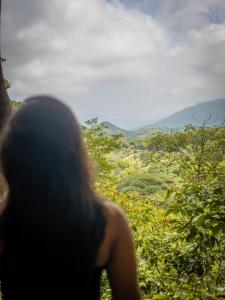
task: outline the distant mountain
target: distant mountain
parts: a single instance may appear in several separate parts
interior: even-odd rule
[[[135,134],[131,131],[122,129],[118,127],[110,122],[107,121],[103,121],[102,123],[105,127],[105,131],[106,135],[121,134],[122,134],[127,137],[130,138],[134,138],[135,136]]]
[[[195,105],[186,108],[158,121],[144,127],[142,129],[159,127],[176,128],[183,128],[186,124],[190,123],[194,126],[201,126],[205,120],[209,120],[207,126],[211,127],[220,125],[224,122],[225,118],[225,98],[223,99],[218,99],[211,101],[199,103]]]
[[[105,125],[105,133],[110,136],[116,134],[121,134],[127,137],[128,138],[138,138],[143,137],[159,132],[168,132],[171,130],[168,128],[143,128],[132,130],[125,130],[119,127],[118,127],[110,122],[106,121],[104,121],[101,123]]]
[[[107,135],[110,135],[120,133],[124,135],[129,138],[136,138],[143,137],[159,132],[170,132],[171,128],[178,129],[184,129],[185,125],[190,123],[194,126],[201,126],[205,120],[209,120],[207,126],[211,127],[215,126],[222,125],[225,119],[225,98],[206,102],[204,102],[191,106],[172,114],[165,118],[146,126],[140,128],[135,130],[125,130],[120,128],[109,122],[105,121],[103,123],[106,127],[105,131]]]

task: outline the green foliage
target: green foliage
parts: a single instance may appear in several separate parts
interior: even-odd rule
[[[218,299],[225,298],[225,206],[225,127],[207,129],[205,125],[196,130],[191,126],[187,126],[184,132],[174,132],[152,136],[148,140],[151,144],[151,151],[148,150],[146,140],[142,140],[144,148],[137,148],[138,141],[130,141],[120,150],[116,147],[104,152],[104,159],[110,160],[110,177],[106,180],[99,175],[97,188],[105,197],[110,199],[122,208],[128,217],[133,234],[137,253],[138,265],[139,283],[144,299]],[[110,299],[110,289],[105,275],[102,287],[102,299]],[[93,134],[90,140],[89,152],[93,151],[98,144],[98,134]],[[104,144],[113,142],[106,139],[100,140]],[[108,149],[106,145],[101,149]],[[104,134],[99,136],[105,138]]]
[[[8,80],[4,80],[4,83],[5,89],[9,89],[10,87],[11,86],[9,81]],[[0,56],[1,63],[5,63],[7,60],[5,58],[1,57]]]
[[[10,105],[14,111],[15,110],[16,110],[20,108],[22,104],[22,102],[10,100]],[[11,83],[6,79],[4,79],[4,85],[6,90],[10,88],[11,87]],[[0,59],[2,63],[5,63],[7,60],[5,58],[1,57]]]
[[[137,192],[141,195],[150,195],[157,192],[161,190],[164,191],[167,189],[168,185],[172,183],[173,182],[169,180],[158,175],[157,177],[151,174],[147,173],[140,173],[139,171],[139,175],[138,173],[127,176],[123,181],[122,180],[118,186],[118,190],[125,193]]]
[[[111,152],[120,148],[121,144],[121,136],[120,134],[109,136],[105,135],[105,125],[102,123],[98,123],[97,118],[86,121],[82,129],[83,129],[84,137],[88,151],[93,161],[95,162],[96,166],[97,176],[104,176],[111,171],[112,167],[108,161],[107,156]]]
[[[18,110],[22,105],[22,102],[10,100],[10,104],[11,104],[14,110]]]
[[[225,248],[225,166],[223,160],[225,152],[224,145],[225,132],[224,128],[220,128],[208,129],[203,126],[193,136],[193,143],[186,146],[184,146],[182,142],[179,146],[181,175],[183,179],[183,184],[179,187],[168,191],[167,195],[167,199],[172,196],[173,199],[166,215],[172,213],[176,215],[176,222],[173,223],[173,229],[179,233],[178,240],[186,245],[186,251],[181,250],[176,261],[176,267],[180,275],[185,274],[189,281],[196,281],[196,277],[203,283],[207,277],[219,284],[222,271],[221,269]],[[210,273],[218,269],[214,275]]]

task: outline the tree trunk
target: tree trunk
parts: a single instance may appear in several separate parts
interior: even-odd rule
[[[2,60],[0,59],[0,133],[2,129],[7,118],[10,114],[12,111],[11,105],[10,104],[10,100],[5,86],[3,74],[2,67]],[[1,31],[1,0],[0,1],[0,33]],[[1,59],[1,44],[0,46],[0,57]]]

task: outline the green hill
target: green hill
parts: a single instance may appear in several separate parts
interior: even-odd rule
[[[106,121],[103,121],[102,123],[105,127],[105,131],[107,135],[120,134],[121,134],[129,138],[134,138],[135,136],[135,134],[131,131],[125,130],[118,127],[110,122]]]
[[[185,125],[190,123],[194,126],[201,126],[205,120],[208,120],[207,126],[211,127],[220,125],[224,122],[225,118],[225,98],[223,99],[219,99],[211,101],[199,103],[195,105],[188,107],[169,116],[165,118],[151,124],[143,128],[167,127],[172,128],[184,128]]]

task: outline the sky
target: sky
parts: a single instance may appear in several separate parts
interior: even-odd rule
[[[31,95],[38,94],[51,94],[68,104],[81,122],[95,117],[112,122],[118,126],[128,129],[140,127],[149,124],[183,108],[202,102],[225,97],[225,0],[86,0],[2,0],[2,29],[1,40],[2,54],[7,60],[3,67],[5,76],[11,83],[10,98],[21,101]]]

